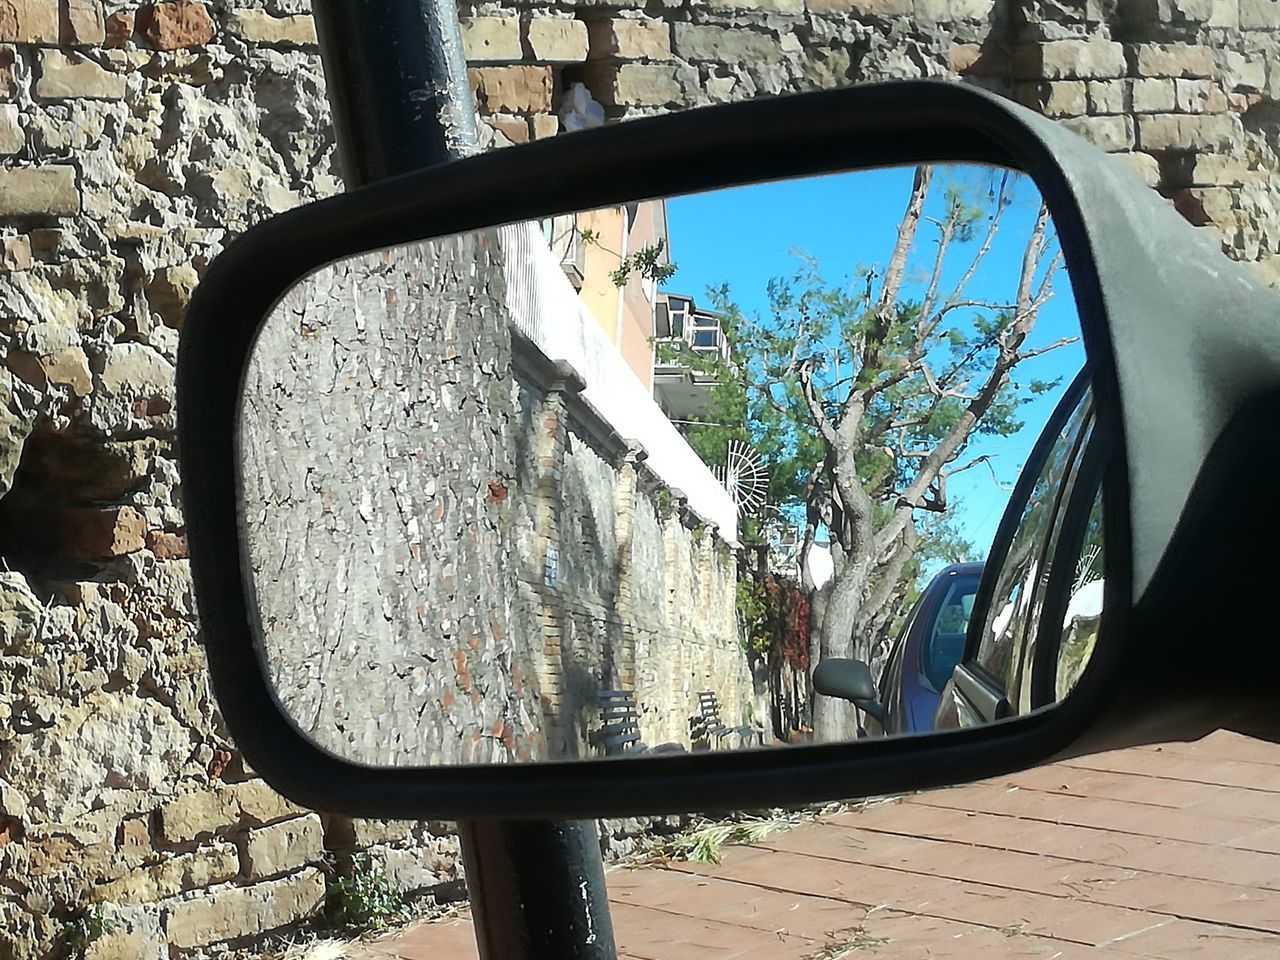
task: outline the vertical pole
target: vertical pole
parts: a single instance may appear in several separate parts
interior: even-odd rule
[[[344,180],[349,189],[469,155],[478,150],[478,138],[454,0],[313,0],[313,9]]]
[[[348,189],[473,154],[479,146],[455,0],[312,0],[344,182]],[[459,821],[458,827],[481,960],[612,960],[616,957],[596,827],[594,821]]]

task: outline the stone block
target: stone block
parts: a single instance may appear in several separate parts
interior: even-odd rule
[[[240,875],[241,861],[236,846],[223,840],[201,845],[197,850],[164,859],[157,863],[133,870],[121,877],[95,888],[94,895],[98,901],[133,905],[154,902],[231,880]]]
[[[198,896],[174,902],[169,906],[165,930],[170,945],[184,951],[262,934],[278,929],[309,916],[323,901],[326,890],[323,875],[319,870],[310,868],[291,876],[246,886],[220,885],[201,892]]]
[[[0,5],[0,42],[51,45],[57,45],[61,40],[59,3],[54,0],[4,0]]]
[[[64,46],[92,46],[101,45],[105,39],[105,24],[102,6],[100,0],[67,0],[61,41]]]
[[[105,19],[105,46],[116,48],[123,46],[133,37],[135,28],[135,15],[131,10],[116,11]]]
[[[1157,187],[1161,181],[1161,168],[1159,162],[1151,155],[1138,152],[1131,153],[1120,153],[1112,155],[1116,161],[1140,176],[1149,187]]]
[[[79,397],[87,396],[92,390],[92,375],[84,350],[78,346],[72,346],[64,350],[40,358],[40,364],[45,376],[50,383],[66,386],[73,394]],[[106,554],[94,553],[94,556],[116,556],[133,551],[126,548],[132,544],[133,540],[131,532],[125,539],[113,538],[114,551]]]
[[[409,839],[412,834],[412,824],[407,821],[391,821],[360,819],[353,819],[350,824],[350,833],[347,840],[353,849],[362,849],[381,844],[401,842]]]
[[[189,550],[187,537],[185,533],[175,533],[151,530],[146,533],[146,546],[155,556],[159,560],[171,560],[184,559],[189,556]]]
[[[236,10],[233,15],[234,28],[241,38],[250,43],[277,46],[303,47],[317,45],[316,29],[312,17],[304,14],[273,16],[261,10]]]
[[[1249,172],[1243,160],[1239,156],[1221,154],[1202,153],[1194,155],[1191,173],[1191,186],[1241,186],[1248,178]]]
[[[1214,76],[1215,66],[1212,48],[1204,45],[1176,43],[1140,43],[1132,47],[1136,75],[1141,77],[1206,78]]]
[[[1204,153],[1173,154],[1166,159],[1164,166],[1165,182],[1168,187],[1238,187],[1248,179],[1248,170],[1244,161],[1238,157],[1228,154]]]
[[[129,860],[149,857],[153,851],[148,818],[144,816],[126,818],[122,821],[117,832],[116,843],[117,849]]]
[[[1233,218],[1233,191],[1226,188],[1211,187],[1207,188],[1186,188],[1173,191],[1170,195],[1176,210],[1189,222],[1195,226],[1206,226],[1212,224],[1223,226],[1230,224]]]
[[[681,80],[679,68],[671,65],[626,63],[618,65],[599,63],[588,68],[588,85],[604,105],[637,106],[658,106],[682,102],[685,96],[685,87]]]
[[[60,50],[45,50],[40,53],[40,75],[36,81],[34,91],[36,96],[42,99],[122,99],[125,92],[126,79],[123,75],[109,71],[97,63],[76,53],[67,53]]]
[[[530,140],[531,132],[528,118],[520,116],[495,115],[486,118],[486,122],[505,137],[512,144],[526,143]]]
[[[805,0],[707,0],[707,5],[711,10],[719,12],[736,11],[757,11],[763,13],[794,15],[802,15],[805,11]]]
[[[1211,0],[1211,12],[1205,24],[1210,27],[1233,29],[1238,29],[1240,25],[1240,0]]]
[[[154,349],[144,344],[129,342],[112,345],[104,352],[99,376],[103,387],[110,393],[127,393],[133,396],[166,395],[172,393],[174,381],[174,369],[171,363]]]
[[[421,850],[405,850],[391,849],[382,852],[383,867],[391,884],[398,890],[408,893],[425,890],[439,885],[443,880],[433,868],[436,858],[428,858]]]
[[[160,929],[160,912],[155,906],[138,906],[130,907],[113,904],[107,907],[111,928],[85,946],[81,960],[169,960],[170,953]]]
[[[136,32],[154,49],[164,51],[195,48],[209,43],[215,35],[216,29],[207,5],[193,0],[174,0],[169,2],[147,4],[139,9],[136,19]]]
[[[950,9],[950,18],[952,22],[962,22],[989,23],[994,22],[998,14],[999,4],[991,0],[951,0]]]
[[[1221,113],[1226,112],[1228,105],[1226,94],[1215,80],[1204,79],[1174,79],[1176,98],[1176,109],[1180,112],[1199,114],[1206,113]]]
[[[531,122],[534,139],[542,139],[557,135],[559,131],[560,122],[557,116],[546,114],[538,114],[531,117]]]
[[[241,820],[253,826],[259,826],[300,815],[307,812],[278,793],[263,780],[255,779],[224,786],[221,790],[221,795],[232,803]]]
[[[1126,151],[1134,147],[1134,129],[1132,117],[1126,116],[1073,117],[1062,121],[1064,126],[1108,152]]]
[[[45,166],[0,169],[0,216],[72,216],[80,211],[80,196],[77,188],[75,167],[58,164]]]
[[[29,236],[23,236],[5,237],[0,240],[0,271],[10,272],[30,269],[32,265],[32,248]]]
[[[1106,81],[1089,81],[1088,87],[1089,113],[1103,115],[1128,113],[1131,109],[1131,88],[1126,80],[1108,80]]]
[[[1089,79],[1110,79],[1126,75],[1127,65],[1122,44],[1096,38],[1088,40],[1071,39],[1021,45],[1014,50],[1014,78],[1030,80]]]
[[[589,46],[588,26],[581,20],[558,18],[535,18],[528,24],[528,40],[535,60],[551,63],[575,63],[587,60]]]
[[[1272,31],[1280,29],[1280,0],[1239,0],[1238,17],[1239,28],[1246,30],[1257,30]]]
[[[1202,115],[1166,114],[1154,114],[1137,117],[1137,143],[1140,149],[1147,152],[1178,151],[1229,151],[1238,132],[1231,115],[1225,114]]]
[[[1015,97],[1018,101],[1051,117],[1081,116],[1089,112],[1086,83],[1082,81],[1058,81],[1019,84],[1015,86]]]
[[[775,61],[780,58],[778,40],[771,34],[753,31],[744,27],[727,28],[711,25],[676,23],[674,27],[674,48],[676,55],[683,59],[693,61],[715,61],[721,63],[743,63]]]
[[[1176,109],[1177,99],[1177,91],[1173,80],[1160,78],[1144,78],[1131,81],[1131,107],[1134,113],[1159,113],[1172,112]]]
[[[68,510],[65,519],[70,549],[79,557],[108,558],[129,554],[145,547],[146,519],[132,506],[100,508],[87,507]]]
[[[646,18],[642,19],[617,19],[594,21],[588,24],[590,59],[650,60],[667,60],[672,54],[670,26],[664,21]]]
[[[18,104],[0,104],[0,154],[13,155],[27,145],[27,138],[22,129],[22,120],[18,114]]]
[[[1264,92],[1267,88],[1267,64],[1265,59],[1256,57],[1247,57],[1235,51],[1224,52],[1222,79],[1228,89],[1240,92]]]
[[[281,875],[305,866],[318,864],[324,856],[323,835],[320,819],[315,813],[251,830],[245,834],[240,847],[240,866],[242,874],[250,880],[258,880]]]
[[[471,69],[469,73],[478,105],[484,114],[545,112],[550,109],[552,88],[551,68],[544,66],[519,65],[503,67],[483,67]]]
[[[810,13],[822,15],[857,15],[877,17],[909,17],[916,13],[914,0],[806,0],[805,6]],[[927,18],[920,16],[922,22]]]
[[[470,62],[517,62],[523,59],[519,19],[515,17],[493,17],[473,17],[462,20],[462,38],[465,57]]]
[[[240,811],[234,800],[223,791],[207,789],[188,793],[161,806],[157,812],[156,831],[159,839],[167,845],[179,845],[206,838],[234,827],[238,821]]]
[[[0,101],[10,101],[18,98],[22,67],[18,59],[16,48],[12,45],[0,44]]]
[[[984,44],[952,43],[949,52],[949,61],[951,72],[966,77],[1006,77],[1010,68],[1008,52],[996,44]]]

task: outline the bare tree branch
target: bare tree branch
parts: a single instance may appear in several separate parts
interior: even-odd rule
[[[1002,171],[1000,186],[995,201],[995,210],[988,222],[988,229],[980,246],[965,273],[957,283],[948,299],[948,304],[960,297],[989,251],[1000,225],[1000,220],[1004,209],[1007,204],[1006,195],[1009,183],[1009,171]]]
[[[976,424],[988,410],[1008,380],[1009,372],[1020,362],[1019,350],[1036,319],[1036,313],[1032,308],[1031,290],[1043,252],[1048,219],[1047,209],[1042,205],[1023,257],[1017,296],[1018,311],[1013,321],[998,339],[998,356],[985,382],[949,432],[922,461],[916,477],[899,498],[898,507],[890,520],[876,535],[876,545],[883,547],[895,542],[911,519],[912,510],[929,508],[926,494],[942,470],[959,452]]]

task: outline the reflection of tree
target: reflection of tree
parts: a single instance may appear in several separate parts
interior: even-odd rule
[[[740,422],[742,436],[768,457],[774,503],[788,503],[807,527],[801,566],[821,528],[830,532],[834,574],[816,607],[819,656],[872,659],[916,575],[921,517],[948,512],[947,477],[985,461],[959,462],[974,436],[1011,434],[1019,430],[1018,405],[1054,384],[1015,381],[1015,371],[1026,361],[1071,340],[1034,350],[1026,343],[1043,306],[1051,298],[1059,257],[1046,209],[1041,203],[1007,292],[997,300],[975,296],[970,287],[1005,221],[1019,176],[994,170],[981,185],[952,171],[951,181],[936,191],[934,167],[917,167],[893,244],[882,264],[861,265],[846,283],[829,283],[812,257],[793,276],[769,281],[767,316],[748,319],[735,305],[726,286],[711,292],[733,346],[733,360],[685,351],[678,359],[686,366],[716,375],[719,388],[711,420],[721,425]],[[815,738],[846,739],[854,734],[854,711],[834,698],[819,698],[815,704]]]

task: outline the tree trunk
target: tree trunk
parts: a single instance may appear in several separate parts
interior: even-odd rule
[[[813,725],[813,707],[816,697],[812,681],[813,672],[822,655],[821,644],[821,630],[832,581],[828,581],[822,588],[812,587],[809,592],[810,602],[810,629],[808,659],[808,668],[804,672],[804,698],[801,716],[802,723],[812,729]]]
[[[819,631],[820,659],[833,657],[864,658],[867,652],[861,649],[860,638],[855,636],[865,587],[866,573],[862,565],[849,564],[836,572],[831,583]],[[856,708],[850,703],[837,698],[815,695],[813,700],[814,742],[833,742],[854,739],[857,728]]]

